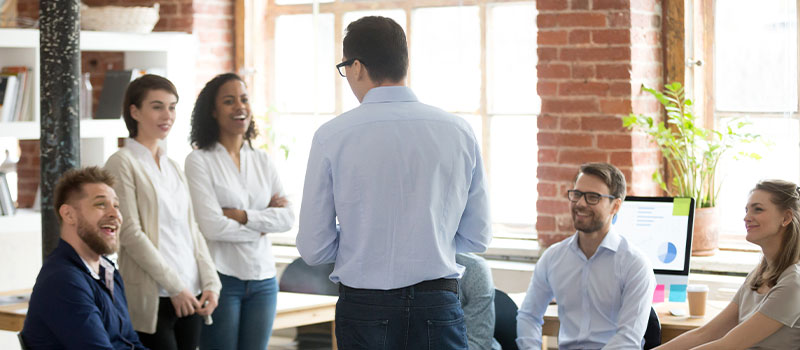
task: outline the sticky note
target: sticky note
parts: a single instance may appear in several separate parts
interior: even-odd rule
[[[687,284],[671,284],[669,291],[669,302],[685,302],[687,295]]]
[[[660,284],[656,286],[653,297],[653,303],[657,303],[664,302],[665,298],[665,285],[661,284]]]
[[[673,211],[672,216],[688,216],[690,212],[691,198],[674,198],[673,203]]]

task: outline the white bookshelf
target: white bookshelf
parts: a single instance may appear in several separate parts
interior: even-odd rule
[[[140,68],[145,69],[155,68],[164,71],[167,77],[175,84],[180,96],[180,101],[177,107],[177,118],[165,145],[169,156],[182,164],[185,157],[191,150],[188,139],[190,128],[190,115],[196,95],[196,90],[194,85],[195,69],[196,37],[190,34],[162,32],[146,34],[82,31],[80,41],[81,51],[123,52],[124,58],[124,69]],[[0,137],[24,140],[35,140],[40,138],[40,83],[41,75],[39,49],[39,31],[35,29],[0,29],[0,67],[16,65],[32,67],[34,76],[34,90],[33,113],[35,121],[0,123]],[[81,162],[83,166],[94,165],[103,165],[109,156],[117,150],[117,139],[127,137],[128,132],[122,119],[113,120],[81,120],[80,125],[81,151]],[[35,228],[38,233],[40,225],[38,213],[25,214],[12,217],[0,216],[0,233],[17,233]],[[32,226],[23,224],[33,222]]]
[[[141,68],[147,69],[156,68],[164,71],[166,75],[176,86],[181,97],[178,107],[177,119],[166,145],[169,150],[169,155],[181,162],[191,149],[186,140],[189,133],[189,119],[195,92],[194,77],[196,39],[192,34],[162,32],[149,34],[81,31],[80,51],[99,51],[122,52],[124,56],[124,69]],[[40,139],[39,123],[40,115],[40,82],[39,31],[35,29],[0,29],[0,66],[21,65],[32,67],[34,76],[34,122],[22,122],[0,123],[0,137],[9,137],[25,140]],[[82,120],[80,124],[80,134],[82,145],[81,156],[83,165],[102,165],[105,161],[116,149],[116,138],[129,136],[124,122],[120,120]]]

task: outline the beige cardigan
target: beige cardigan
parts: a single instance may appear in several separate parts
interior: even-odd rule
[[[158,313],[159,297],[158,285],[162,287],[171,295],[177,294],[186,287],[174,268],[166,263],[159,252],[158,202],[153,184],[138,161],[128,149],[122,148],[111,156],[106,163],[105,168],[116,177],[114,188],[120,201],[120,209],[123,219],[119,240],[120,247],[118,255],[119,268],[125,284],[125,293],[134,330],[150,334],[155,333]],[[221,284],[204,238],[198,229],[190,200],[187,216],[195,248],[195,252],[202,290],[212,291],[219,295]],[[181,180],[189,193],[184,174],[173,160],[168,161],[177,168]]]

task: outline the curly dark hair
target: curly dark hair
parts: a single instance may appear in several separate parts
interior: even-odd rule
[[[191,117],[191,123],[190,142],[192,146],[201,149],[208,149],[214,145],[219,139],[219,126],[213,114],[216,108],[216,98],[219,91],[220,87],[229,81],[234,80],[243,81],[239,76],[233,73],[225,73],[216,76],[206,84],[199,94],[194,106]],[[251,116],[250,124],[244,136],[245,141],[252,146],[250,141],[258,135],[254,120]]]

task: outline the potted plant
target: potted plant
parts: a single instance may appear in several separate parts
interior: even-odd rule
[[[716,170],[723,155],[730,151],[736,151],[738,156],[760,160],[759,154],[741,151],[739,146],[759,140],[759,135],[744,132],[742,128],[750,123],[739,120],[733,120],[717,129],[705,128],[696,123],[696,117],[692,111],[692,100],[685,97],[684,90],[679,82],[665,85],[665,90],[661,92],[642,86],[642,90],[651,94],[664,106],[666,113],[665,121],[659,121],[660,118],[633,114],[623,118],[623,127],[642,131],[655,141],[666,161],[666,169],[671,181],[666,182],[660,171],[654,172],[653,178],[668,195],[676,197],[690,197],[695,198],[697,209],[695,213],[694,233],[692,245],[692,254],[696,256],[713,255],[717,249],[719,232],[716,203],[722,182],[716,177]]]

